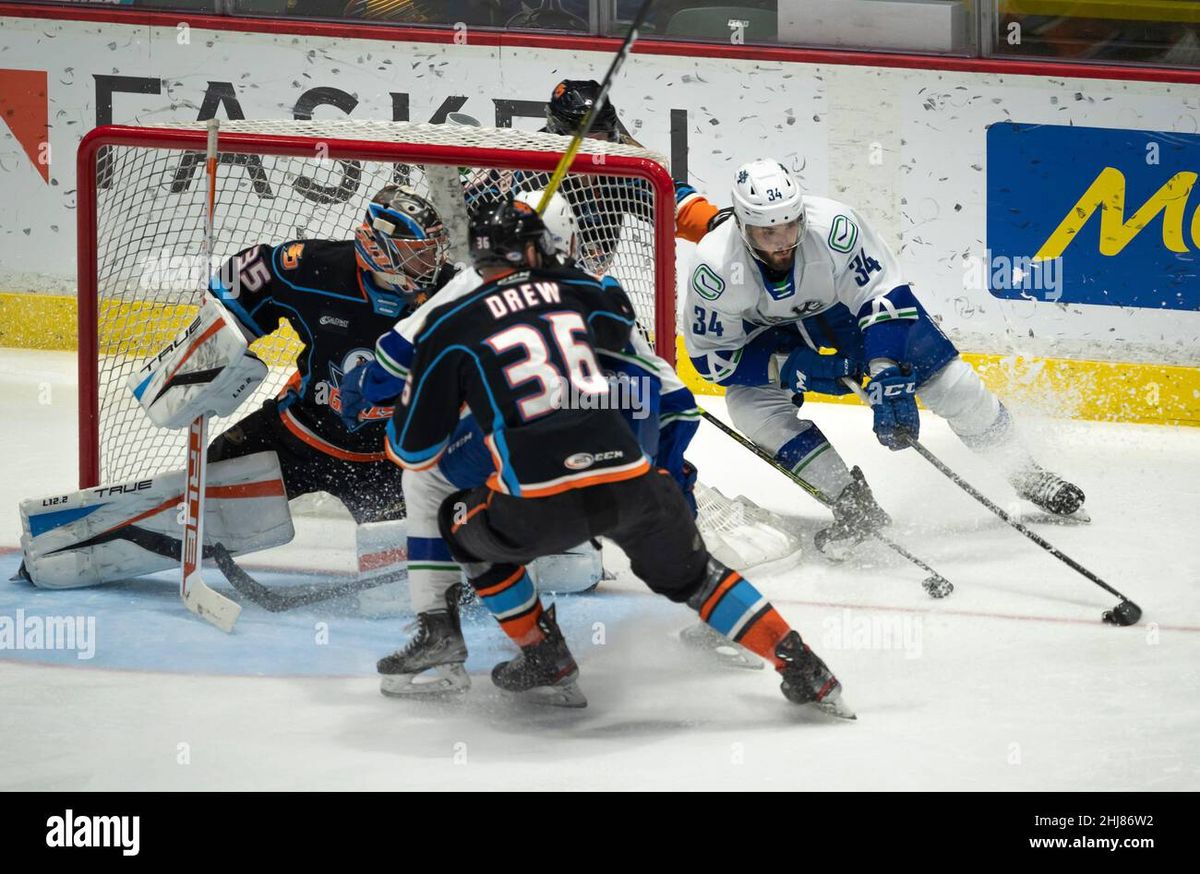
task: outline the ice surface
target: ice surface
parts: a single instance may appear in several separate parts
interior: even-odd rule
[[[892,535],[956,583],[953,597],[932,602],[920,588],[921,572],[880,549],[851,564],[829,565],[809,548],[797,566],[753,579],[841,677],[859,720],[852,724],[806,713],[783,700],[774,673],[714,668],[672,639],[693,614],[645,591],[613,547],[605,559],[619,577],[595,595],[559,598],[561,622],[582,667],[580,683],[591,702],[585,711],[528,710],[510,703],[491,686],[487,669],[511,649],[486,614],[468,617],[473,690],[457,705],[394,701],[379,696],[372,663],[405,639],[402,586],[367,603],[352,599],[277,615],[247,604],[233,636],[226,636],[183,610],[171,575],[105,588],[48,593],[19,583],[0,583],[0,618],[71,615],[95,618],[94,657],[71,651],[0,650],[0,789],[572,788],[975,789],[1200,789],[1200,558],[1194,532],[1200,485],[1200,430],[1022,419],[1042,462],[1083,486],[1094,521],[1088,526],[1043,525],[1029,506],[1015,505],[1002,479],[960,445],[938,419],[923,414],[923,439],[931,449],[1004,506],[1016,506],[1046,538],[1136,600],[1146,612],[1141,624],[1124,630],[1100,624],[1100,614],[1116,601],[1002,524],[911,452],[892,453],[875,443],[865,409],[814,404],[805,408],[850,461],[861,464],[881,501],[897,519]],[[17,545],[17,501],[76,487],[74,356],[68,354],[0,350],[0,394],[5,474],[0,480],[0,545]],[[809,536],[827,518],[820,506],[718,432],[703,425],[690,454],[708,483],[794,517]],[[264,557],[283,570],[256,570],[269,585],[296,581],[289,567],[318,567],[311,541]],[[345,539],[344,520],[301,530]],[[11,577],[19,555],[0,555],[0,572]],[[720,416],[720,399],[701,399]],[[209,581],[228,591],[215,568]]]

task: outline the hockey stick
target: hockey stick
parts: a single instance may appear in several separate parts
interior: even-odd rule
[[[539,215],[544,214],[553,195],[564,179],[568,169],[607,100],[607,96],[616,74],[624,62],[638,36],[638,29],[643,25],[654,0],[644,0],[607,72],[593,105],[582,121],[579,129],[575,132],[567,149],[559,161],[545,189],[536,210]]]
[[[1142,615],[1141,608],[1112,586],[1055,547],[1043,538],[1016,520],[961,477],[915,438],[909,437],[906,442],[938,470],[963,490],[990,510],[1009,525],[1092,582],[1121,599],[1113,609],[1104,612],[1102,618],[1105,623],[1126,626],[1137,623]],[[842,379],[866,405],[870,406],[870,399],[862,387],[849,378]]]
[[[210,588],[204,581],[201,570],[206,486],[208,416],[204,414],[198,417],[188,426],[187,465],[184,501],[184,533],[181,554],[182,569],[180,595],[187,608],[227,633],[231,632],[241,610],[240,605]],[[216,118],[209,120],[206,159],[206,213],[202,253],[207,271],[214,248],[213,240],[216,185],[218,124]]]
[[[826,507],[831,507],[834,502],[818,489],[806,482],[790,469],[783,465],[771,454],[705,410],[700,409],[701,416],[706,420],[795,483]],[[872,536],[904,558],[919,567],[929,575],[921,584],[931,597],[941,599],[952,593],[954,589],[953,584],[936,571],[932,567],[880,532],[873,531]]]
[[[214,544],[211,548],[215,563],[235,590],[254,603],[270,612],[281,612],[367,590],[403,579],[407,576],[407,570],[397,570],[366,579],[358,579],[340,583],[299,587],[285,591],[270,588],[258,581],[236,563],[233,557],[222,544]]]

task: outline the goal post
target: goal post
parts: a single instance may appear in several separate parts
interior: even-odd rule
[[[220,135],[215,248],[210,263],[202,259],[205,123],[99,127],[83,137],[77,156],[79,454],[81,488],[181,467],[178,435],[153,428],[124,386],[126,375],[166,343],[193,314],[211,273],[237,251],[256,244],[308,239],[351,239],[370,199],[384,184],[407,183],[437,204],[462,255],[466,234],[464,205],[542,186],[566,148],[567,137],[502,128],[342,120],[338,121],[222,121]],[[664,158],[639,147],[588,140],[572,162],[561,190],[577,213],[586,267],[615,276],[631,296],[641,329],[664,358],[675,363],[674,187]],[[279,330],[253,346],[272,369],[271,379],[232,417],[211,423],[214,435],[283,387],[292,374],[299,340]]]

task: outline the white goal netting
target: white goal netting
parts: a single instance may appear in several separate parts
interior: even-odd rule
[[[402,183],[433,199],[450,228],[455,257],[463,259],[467,206],[542,187],[550,176],[546,169],[521,165],[521,158],[557,159],[568,141],[560,136],[511,130],[423,124],[345,121],[269,122],[222,122],[216,199],[214,263],[202,261],[205,185],[202,124],[150,126],[122,136],[129,142],[103,146],[96,155],[95,290],[97,309],[94,347],[86,341],[92,327],[84,325],[80,350],[97,357],[98,375],[94,388],[99,416],[93,436],[99,450],[98,481],[109,483],[183,467],[182,435],[151,426],[125,385],[129,374],[177,333],[195,311],[210,273],[235,252],[258,243],[276,244],[295,239],[351,239],[371,197],[386,184]],[[586,170],[569,173],[561,189],[577,214],[587,267],[616,277],[632,296],[643,332],[653,340],[656,313],[673,290],[673,254],[656,251],[656,225],[673,222],[673,201],[657,186],[648,180],[647,164],[665,168],[665,159],[640,148],[588,140],[581,149]],[[210,423],[213,436],[279,390],[292,373],[300,342],[285,325],[253,346],[273,370],[268,382],[232,417]],[[172,148],[160,145],[167,135],[178,141]]]

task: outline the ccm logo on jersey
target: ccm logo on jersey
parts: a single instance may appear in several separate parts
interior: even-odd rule
[[[572,470],[583,470],[592,466],[597,462],[620,458],[624,455],[623,451],[617,450],[593,454],[585,452],[573,454],[563,461],[564,466]]]

